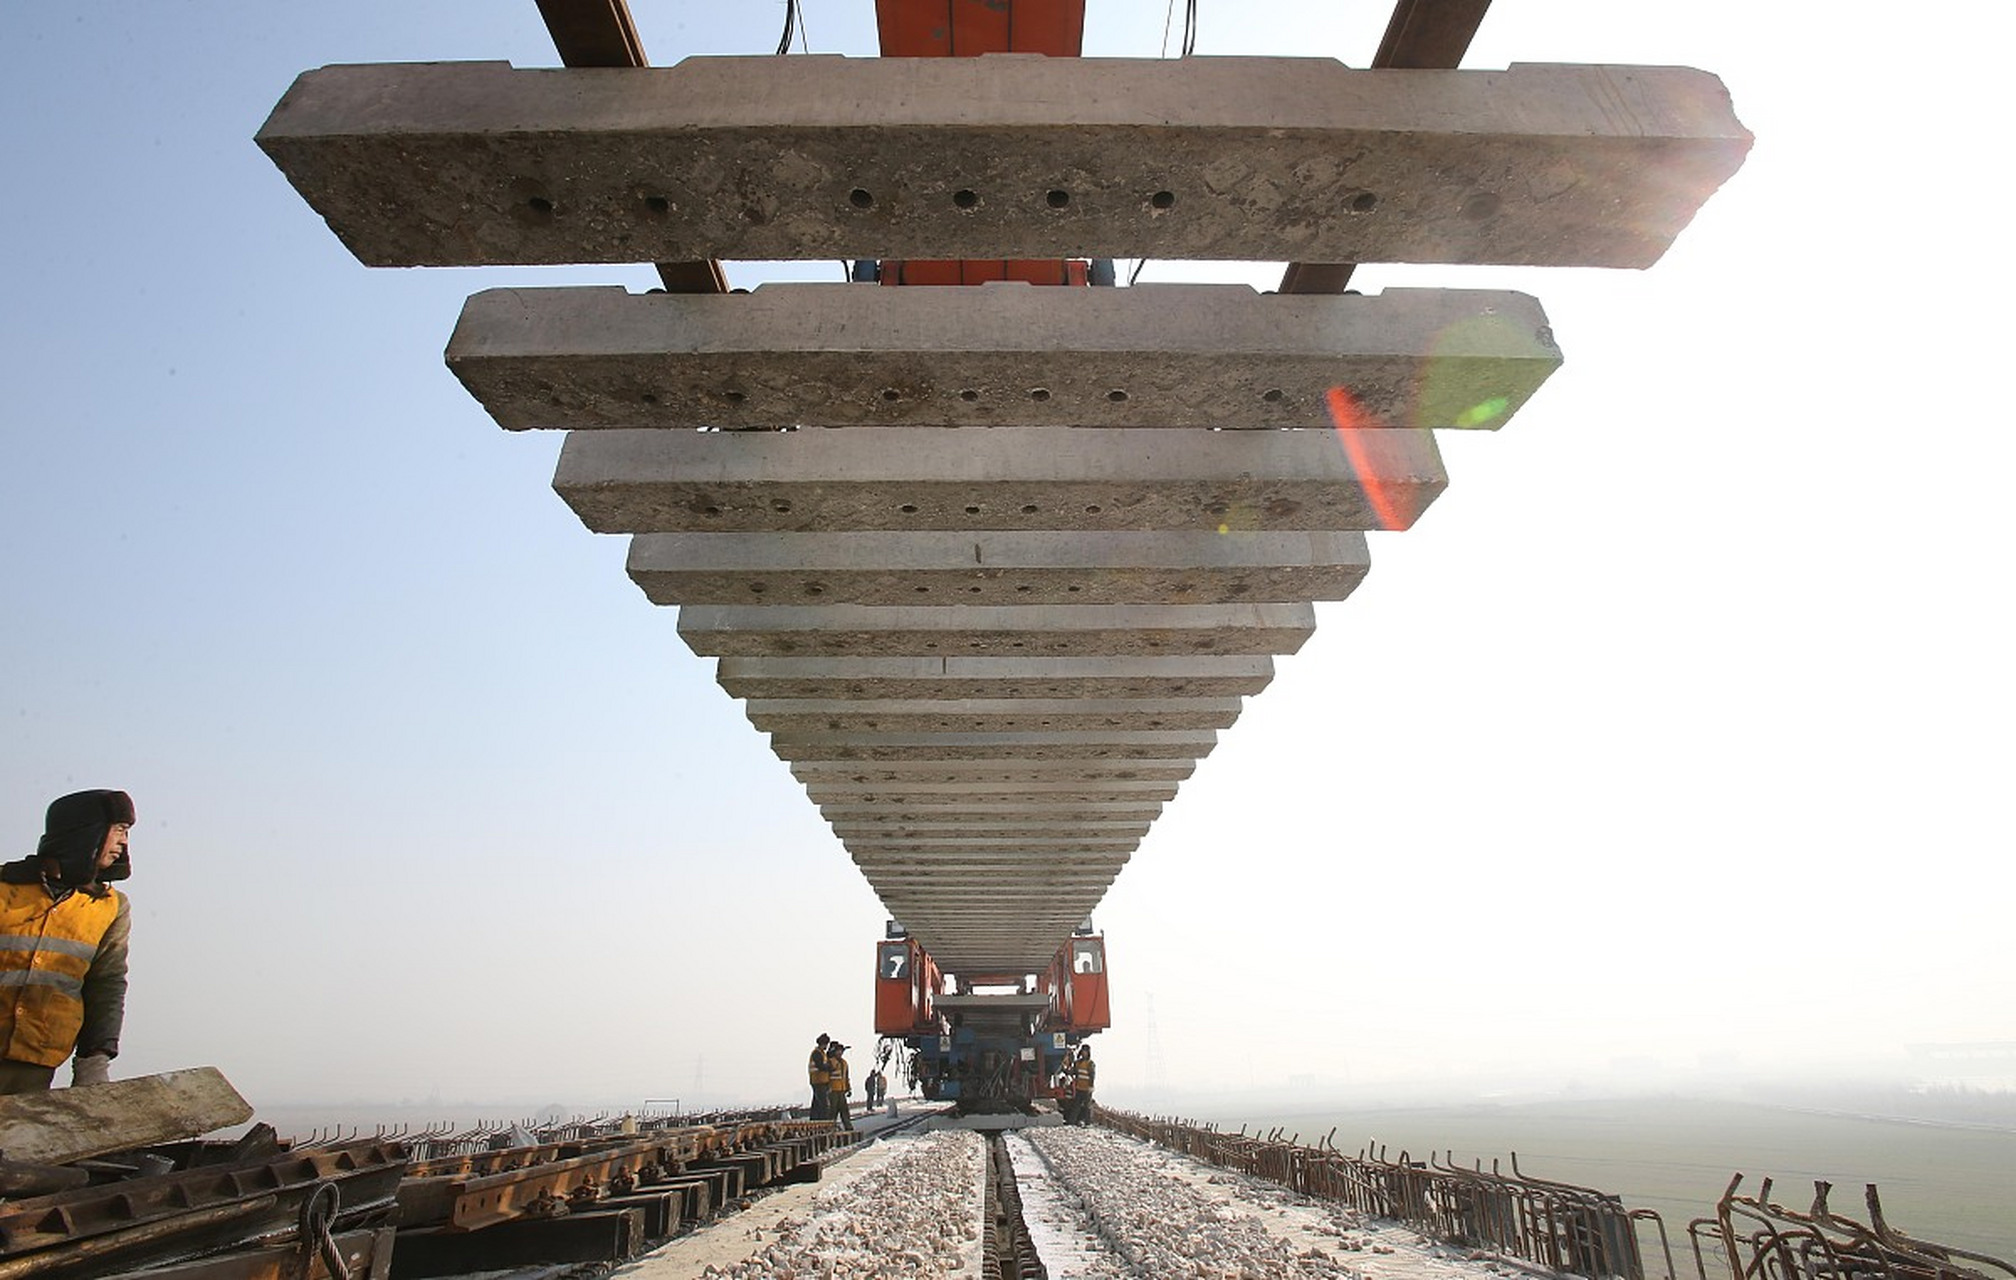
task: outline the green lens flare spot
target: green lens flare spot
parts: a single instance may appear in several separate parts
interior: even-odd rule
[[[1492,421],[1502,416],[1509,405],[1509,397],[1497,396],[1470,407],[1457,414],[1453,425],[1463,428],[1477,427]]]

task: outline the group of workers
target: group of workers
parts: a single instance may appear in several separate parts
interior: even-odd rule
[[[61,796],[47,807],[44,832],[34,856],[0,865],[0,1095],[48,1090],[61,1063],[71,1058],[73,1085],[107,1083],[110,1061],[118,1054],[127,987],[129,900],[108,883],[130,876],[128,834],[136,819],[133,801],[124,791],[96,789]]]
[[[849,1047],[822,1032],[818,1036],[808,1059],[808,1074],[811,1091],[810,1118],[816,1120],[834,1120],[842,1130],[850,1131],[854,1129],[848,1100],[851,1093],[850,1070],[845,1055]]]
[[[808,1075],[811,1091],[810,1119],[833,1120],[844,1130],[852,1131],[854,1127],[850,1109],[851,1082],[850,1069],[845,1055],[850,1047],[821,1032],[808,1059]],[[873,1109],[886,1099],[886,1078],[878,1066],[870,1071],[864,1082],[865,1107]]]
[[[1090,1122],[1096,1076],[1096,1068],[1089,1043],[1080,1043],[1074,1056],[1067,1057],[1058,1076],[1058,1092],[1061,1112],[1067,1124],[1086,1125]]]

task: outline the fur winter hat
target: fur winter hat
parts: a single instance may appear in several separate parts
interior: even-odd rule
[[[57,860],[61,882],[77,887],[101,880],[121,879],[130,874],[130,863],[123,854],[112,866],[100,872],[95,863],[109,829],[114,824],[133,824],[136,820],[134,804],[129,794],[119,790],[97,789],[66,794],[49,804],[45,819],[45,831],[37,848],[38,857]]]

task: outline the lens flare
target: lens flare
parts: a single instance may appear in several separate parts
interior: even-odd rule
[[[1497,396],[1472,406],[1456,415],[1454,425],[1463,428],[1479,427],[1503,415],[1510,402],[1507,396]]]
[[[1345,386],[1333,386],[1325,392],[1326,403],[1339,440],[1378,529],[1385,530],[1405,529],[1410,523],[1414,513],[1404,491],[1381,481],[1369,455],[1368,442],[1372,432],[1389,429],[1378,425]]]

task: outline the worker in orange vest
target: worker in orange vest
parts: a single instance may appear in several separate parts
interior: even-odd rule
[[[831,1117],[830,1071],[828,1064],[828,1047],[831,1039],[827,1033],[819,1033],[808,1060],[808,1074],[811,1093],[810,1120],[825,1120]]]
[[[848,1099],[851,1092],[851,1083],[848,1064],[844,1056],[848,1046],[836,1041],[830,1044],[828,1050],[828,1066],[831,1116],[843,1130],[851,1132],[854,1128]]]
[[[73,1085],[107,1083],[111,1059],[118,1054],[126,991],[130,905],[125,896],[105,883],[129,876],[128,833],[136,817],[131,797],[121,790],[91,790],[66,795],[49,804],[37,855],[0,866],[0,1095],[48,1090],[58,1066],[74,1052]]]
[[[1077,1057],[1072,1069],[1072,1102],[1075,1112],[1071,1119],[1074,1124],[1089,1125],[1096,1079],[1096,1065],[1093,1060],[1088,1042],[1079,1046]]]

